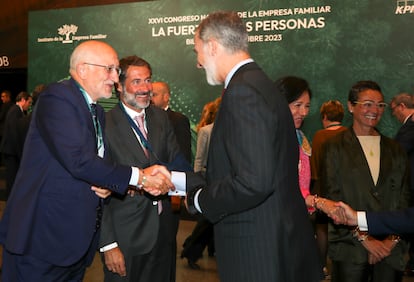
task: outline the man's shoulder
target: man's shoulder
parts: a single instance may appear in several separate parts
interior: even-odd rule
[[[170,111],[167,111],[167,113],[170,119],[174,119],[178,121],[187,121],[189,120],[187,116],[186,116],[180,112],[175,111],[171,110],[168,110]]]

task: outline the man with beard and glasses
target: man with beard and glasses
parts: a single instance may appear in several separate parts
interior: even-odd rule
[[[162,282],[175,281],[176,241],[173,215],[169,197],[155,198],[146,193],[131,193],[125,196],[115,194],[104,210],[100,244],[100,250],[103,254],[105,281],[141,281]],[[182,154],[176,140],[173,128],[165,111],[155,106],[150,104],[152,89],[151,75],[152,71],[148,62],[136,56],[130,56],[120,60],[121,73],[117,87],[120,103],[107,113],[106,118],[107,153],[109,158],[124,165],[132,165],[143,168],[156,164],[166,164],[169,170],[184,171],[190,171],[191,167]],[[184,173],[173,172],[171,179],[177,190],[185,191],[186,179]]]

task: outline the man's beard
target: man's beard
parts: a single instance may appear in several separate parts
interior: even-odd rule
[[[203,66],[205,70],[206,74],[206,77],[208,84],[213,85],[220,85],[221,83],[221,82],[217,80],[217,73],[216,66],[211,58],[210,60],[206,60],[206,62]]]
[[[122,94],[124,98],[124,103],[138,110],[141,110],[147,108],[150,104],[150,92],[138,93],[133,93],[133,94],[128,92],[124,89],[123,93]],[[148,96],[148,98],[147,102],[140,102],[136,100],[136,96],[140,96],[138,95],[144,95]]]

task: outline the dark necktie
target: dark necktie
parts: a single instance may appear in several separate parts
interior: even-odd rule
[[[97,117],[97,111],[96,107],[97,107],[95,103],[91,103],[90,106],[91,116],[92,114],[94,124],[96,137],[97,147],[98,151],[100,149],[103,143],[102,137],[102,133],[100,129],[100,125],[99,121]]]

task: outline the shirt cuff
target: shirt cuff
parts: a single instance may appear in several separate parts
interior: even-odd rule
[[[368,231],[368,226],[366,217],[366,213],[363,211],[357,211],[357,216],[358,226],[361,232],[362,231]]]
[[[185,196],[186,194],[186,176],[185,172],[171,171],[171,181],[174,185],[175,186],[175,190],[174,191],[170,191],[169,190],[168,195],[173,196]]]
[[[114,242],[99,249],[100,252],[105,252],[107,251],[115,248],[119,246],[118,245],[117,242]]]
[[[201,213],[202,213],[201,207],[200,206],[198,202],[198,198],[200,193],[201,193],[202,189],[199,189],[196,193],[194,197],[194,206],[200,214]]]
[[[139,178],[139,169],[136,167],[131,167],[132,169],[132,171],[130,179],[129,184],[133,186],[137,186]]]

